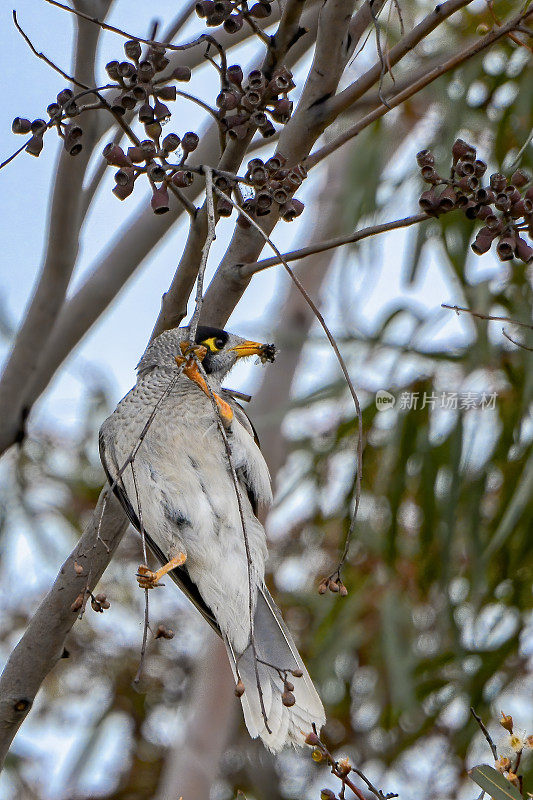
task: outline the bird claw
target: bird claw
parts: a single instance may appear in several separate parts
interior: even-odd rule
[[[156,571],[152,571],[144,564],[139,565],[136,575],[138,582],[140,588],[145,589],[155,588],[164,585],[159,583],[159,580],[166,574],[173,569],[183,564],[186,560],[186,555],[182,553],[178,553],[178,555],[174,557],[166,564]]]

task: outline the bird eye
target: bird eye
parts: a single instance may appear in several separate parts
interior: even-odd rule
[[[201,342],[201,344],[205,346],[213,353],[215,353],[219,351],[223,348],[225,344],[225,340],[220,337],[214,338],[216,337],[211,337]]]

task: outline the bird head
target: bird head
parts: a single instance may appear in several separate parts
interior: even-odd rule
[[[205,347],[207,352],[202,362],[207,375],[213,375],[220,382],[240,358],[257,355],[262,361],[274,361],[276,350],[273,344],[263,344],[253,341],[244,339],[236,335],[220,329],[206,326],[199,326],[196,333],[196,343]]]
[[[275,360],[276,350],[274,344],[263,344],[243,338],[218,328],[201,325],[196,330],[195,343],[204,347],[207,351],[202,363],[206,373],[218,383],[222,381],[224,377],[241,358],[257,355],[263,362]],[[138,365],[137,369],[139,379],[154,368],[174,370],[176,366],[175,356],[183,353],[185,343],[189,341],[189,329],[185,327],[169,330],[161,334],[150,344]]]

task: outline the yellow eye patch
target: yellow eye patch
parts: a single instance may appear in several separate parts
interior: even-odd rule
[[[216,337],[211,337],[201,342],[204,346],[208,347],[211,352],[215,353],[220,351],[224,345],[224,342],[220,339]]]

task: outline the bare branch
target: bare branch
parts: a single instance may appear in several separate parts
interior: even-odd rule
[[[419,92],[428,85],[442,75],[454,69],[466,61],[483,51],[516,27],[520,22],[533,14],[533,10],[531,8],[516,16],[500,28],[494,30],[471,45],[453,56],[440,66],[436,67],[401,91],[393,95],[388,101],[388,106],[381,104],[378,108],[366,115],[356,123],[326,145],[313,153],[306,161],[307,168],[311,169],[336,149],[359,134],[364,129],[395,107]]]
[[[263,270],[282,263],[298,260],[308,256],[327,251],[349,243],[354,243],[381,233],[414,225],[433,218],[425,214],[421,214],[390,222],[378,224],[361,229],[353,233],[337,237],[302,248],[285,254],[280,258],[276,256],[252,263],[245,264],[238,266],[241,277],[249,277]]]
[[[77,255],[81,214],[82,187],[86,169],[96,138],[94,115],[90,115],[84,131],[84,150],[74,159],[63,149],[58,160],[53,197],[49,213],[48,248],[36,289],[17,336],[0,382],[0,405],[4,411],[0,425],[0,454],[18,438],[22,437],[27,409],[24,392],[36,369],[36,354],[40,352],[50,333],[64,300]],[[92,71],[100,29],[78,24],[74,78],[80,83]]]
[[[485,738],[488,743],[495,761],[498,759],[497,750],[496,746],[493,741],[487,729],[480,716],[478,715],[473,707],[471,706],[470,711],[472,715],[478,724]]]
[[[467,313],[474,317],[484,320],[491,321],[501,321],[506,322],[533,330],[533,324],[527,323],[511,318],[505,316],[487,315],[470,309],[465,307],[460,307],[456,305],[441,304],[441,307],[447,309],[455,311],[458,316],[461,311]]]
[[[69,608],[80,594],[94,589],[117,547],[127,527],[127,520],[119,503],[113,496],[109,496],[101,524],[99,518],[105,494],[104,489],[85,532],[61,568],[54,584],[32,618],[22,638],[10,656],[0,679],[0,768],[16,733],[31,708],[35,697],[44,679],[62,656],[65,640],[79,614]],[[75,561],[84,568],[80,574],[75,568]]]
[[[472,2],[472,0],[446,0],[446,2],[437,5],[432,12],[400,40],[387,54],[387,63],[389,68],[394,66],[418,44],[449,17]],[[330,122],[348,108],[382,78],[383,69],[382,60],[378,58],[378,62],[351,85],[326,102],[324,111],[328,116]]]

